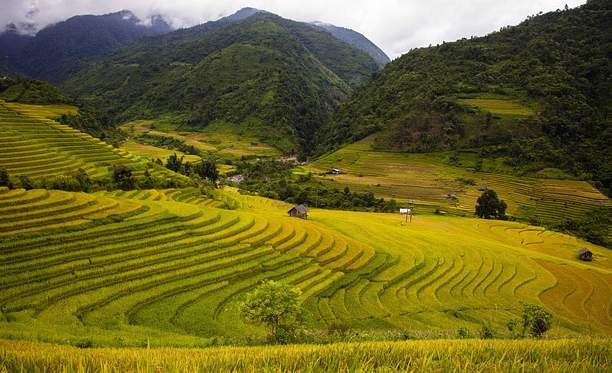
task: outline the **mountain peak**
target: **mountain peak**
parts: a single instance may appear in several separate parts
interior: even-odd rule
[[[268,13],[266,11],[250,7],[245,7],[228,16],[222,18],[220,19],[226,21],[231,22],[235,22],[243,20],[252,16],[256,14],[263,13]]]

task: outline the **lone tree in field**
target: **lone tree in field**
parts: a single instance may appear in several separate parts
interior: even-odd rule
[[[301,311],[299,301],[300,292],[290,287],[290,286],[273,281],[265,281],[254,290],[246,295],[246,299],[240,306],[242,314],[246,321],[265,325],[268,330],[270,340],[274,342],[283,342],[286,336],[290,334],[298,323]]]
[[[475,208],[475,212],[478,217],[488,219],[505,219],[505,214],[507,205],[504,201],[499,199],[496,192],[492,189],[487,190],[478,198],[477,203]]]
[[[6,187],[10,188],[11,187],[10,178],[8,173],[4,168],[0,167],[0,187]]]
[[[523,307],[522,319],[523,331],[523,336],[528,331],[530,335],[535,338],[539,338],[547,331],[551,328],[552,322],[552,314],[542,307],[537,305],[525,304]]]

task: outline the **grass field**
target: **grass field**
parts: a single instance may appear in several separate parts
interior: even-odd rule
[[[127,152],[147,158],[151,160],[155,160],[159,159],[166,163],[167,158],[174,154],[180,157],[184,157],[185,162],[196,162],[201,159],[199,156],[186,154],[176,150],[171,150],[145,144],[143,144],[130,140],[129,140],[121,144],[121,148]]]
[[[173,137],[180,140],[184,141],[187,145],[191,145],[203,152],[216,156],[221,159],[237,160],[243,157],[276,157],[281,155],[279,151],[274,148],[259,141],[255,135],[248,131],[235,128],[231,125],[227,124],[212,124],[203,128],[199,131],[182,131],[175,126],[152,120],[140,120],[127,123],[121,126],[126,133],[133,137],[140,135],[147,134],[157,136]]]
[[[395,214],[357,213],[314,209],[308,221],[286,217],[287,204],[258,197],[242,196],[232,189],[219,192],[219,196],[237,202],[238,210],[224,210],[221,202],[202,196],[197,189],[101,192],[94,195],[40,190],[5,190],[0,191],[0,321],[1,338],[35,339],[71,344],[88,343],[104,346],[200,346],[209,344],[218,336],[242,344],[245,338],[262,338],[263,330],[243,323],[236,308],[242,296],[263,279],[281,280],[301,289],[307,328],[324,329],[333,324],[364,331],[399,330],[428,333],[432,336],[454,336],[458,327],[465,327],[475,333],[486,323],[501,336],[505,335],[505,322],[520,316],[521,302],[542,304],[556,315],[552,335],[612,334],[612,264],[609,251],[568,236],[517,223],[418,214],[411,224],[403,224]],[[595,262],[586,264],[575,259],[579,247],[589,247],[595,254]]]
[[[68,373],[87,372],[193,372],[197,371],[254,372],[259,371],[306,372],[381,372],[394,371],[417,372],[607,372],[612,364],[612,348],[609,340],[576,339],[566,340],[537,341],[531,340],[503,341],[451,340],[364,343],[354,344],[312,345],[253,347],[229,347],[198,349],[82,349],[38,343],[0,341],[0,371],[50,372],[59,371]]]
[[[465,99],[458,99],[457,101],[461,104],[468,106],[475,107],[483,111],[498,115],[509,116],[524,117],[531,116],[535,114],[533,110],[517,101],[512,99],[486,98],[469,98]]]
[[[139,159],[131,154],[116,148],[96,138],[53,120],[65,112],[76,113],[76,108],[65,105],[32,105],[0,102],[0,166],[6,169],[12,177],[26,176],[36,178],[64,175],[82,168],[93,178],[107,177],[114,164],[123,164],[133,169],[136,175],[142,174],[146,169],[150,169],[153,176],[183,178],[179,175],[174,174],[162,167],[155,166],[150,162]]]
[[[432,211],[436,208],[472,216],[476,200],[482,194],[480,190],[482,186],[495,190],[508,204],[508,213],[517,217],[531,219],[539,223],[550,224],[560,223],[564,218],[581,219],[585,213],[599,206],[612,207],[610,200],[587,182],[574,180],[547,179],[534,177],[521,177],[505,174],[473,171],[467,168],[450,166],[444,160],[445,154],[413,154],[373,151],[367,140],[350,145],[317,160],[305,167],[304,172],[323,173],[334,167],[342,169],[344,173],[340,175],[318,177],[323,181],[340,189],[348,186],[355,191],[371,191],[380,197],[394,198],[404,204],[408,198],[424,206],[416,211]],[[457,202],[448,198],[449,193],[457,196]],[[497,166],[485,163],[484,168],[493,168]]]

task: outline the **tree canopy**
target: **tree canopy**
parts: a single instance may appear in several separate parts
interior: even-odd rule
[[[300,313],[299,292],[288,285],[273,281],[265,281],[259,285],[256,289],[246,295],[245,301],[241,303],[241,312],[244,318],[249,322],[265,325],[268,329],[270,338],[275,341],[279,341],[282,333],[294,327],[298,320]]]
[[[507,208],[507,204],[502,200],[500,200],[497,194],[494,190],[486,190],[477,200],[475,211],[476,215],[481,218],[490,219],[505,219],[505,212]]]

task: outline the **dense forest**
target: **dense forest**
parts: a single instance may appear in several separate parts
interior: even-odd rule
[[[609,153],[612,143],[612,120],[610,114],[612,104],[612,2],[608,0],[592,0],[580,7],[531,16],[518,26],[505,28],[484,37],[465,39],[428,48],[415,49],[388,65],[366,86],[344,103],[319,136],[319,154],[375,133],[374,145],[380,149],[421,152],[454,149],[480,149],[483,156],[503,157],[519,170],[550,167],[559,168],[579,177],[596,180],[601,189],[609,188],[612,178],[612,164]],[[479,99],[488,99],[520,105],[527,114],[499,115],[464,103]]]
[[[66,97],[58,88],[46,82],[31,79],[23,77],[13,77],[5,76],[0,78],[0,99],[11,102],[18,102],[32,104],[62,104],[74,102],[70,98]]]

